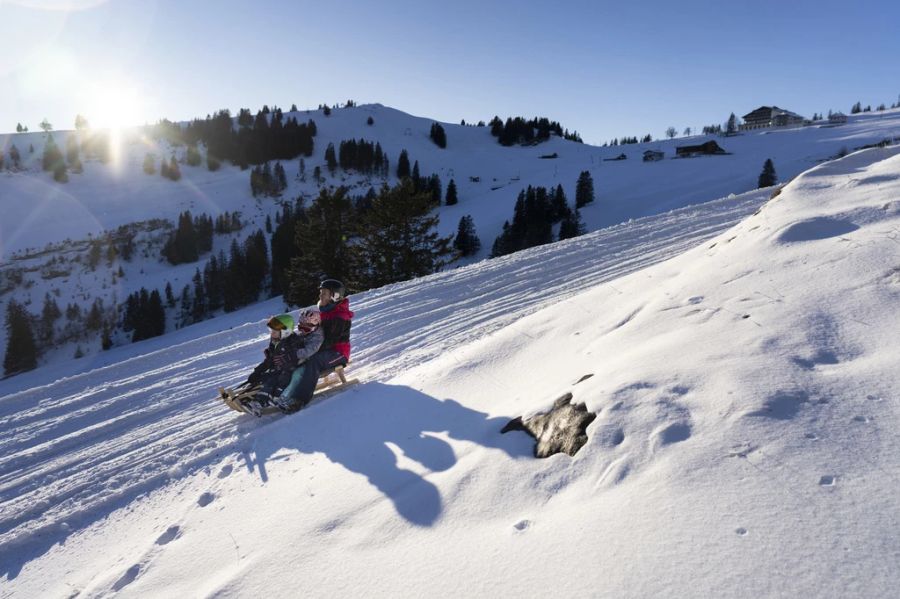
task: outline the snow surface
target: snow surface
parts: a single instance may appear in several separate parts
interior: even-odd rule
[[[11,596],[479,596],[563,596],[892,597],[900,580],[898,402],[898,299],[900,295],[900,147],[861,151],[811,169],[791,182],[771,201],[766,189],[621,225],[582,237],[354,296],[354,374],[365,382],[292,416],[255,419],[228,411],[213,398],[216,385],[238,381],[253,366],[264,343],[262,319],[281,306],[275,301],[96,357],[109,363],[48,383],[32,372],[0,383],[0,593]],[[540,412],[567,391],[598,415],[579,454],[535,460],[525,433],[498,434],[509,418]]]

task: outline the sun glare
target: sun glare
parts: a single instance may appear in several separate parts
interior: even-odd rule
[[[101,128],[118,129],[141,124],[142,116],[142,105],[140,97],[135,88],[120,84],[111,83],[99,86],[92,91],[90,105],[83,111],[92,128]]]

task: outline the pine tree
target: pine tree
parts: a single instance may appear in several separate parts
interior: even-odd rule
[[[167,176],[173,181],[178,181],[181,177],[180,167],[176,161],[174,154],[172,154],[168,166],[167,172]]]
[[[575,211],[568,210],[561,222],[559,232],[559,240],[568,239],[582,235],[586,232],[586,228],[581,218],[580,211],[576,209]]]
[[[56,322],[62,315],[62,313],[54,299],[47,293],[45,297],[41,314],[40,329],[40,336],[42,345],[46,347],[52,342],[54,335],[54,326]]]
[[[306,305],[315,301],[317,294],[316,286],[322,275],[341,280],[346,284],[353,283],[348,276],[353,272],[353,261],[351,249],[351,227],[354,221],[353,206],[343,186],[333,192],[322,188],[318,197],[304,213],[303,219],[296,223],[294,240],[297,248],[297,255],[293,257],[287,274],[288,288],[285,298],[290,305]]]
[[[337,161],[336,157],[335,150],[333,143],[329,143],[328,147],[326,148],[325,155],[325,159],[326,163],[329,173],[333,174],[336,169],[337,165]]]
[[[470,214],[462,217],[459,222],[457,234],[453,242],[453,246],[463,258],[476,254],[481,248],[481,243],[476,233],[473,219]]]
[[[191,321],[195,323],[202,321],[205,317],[207,313],[207,306],[203,283],[199,269],[197,269],[192,279],[193,285],[193,291],[191,309]]]
[[[13,164],[14,168],[19,168],[20,166],[21,155],[17,147],[14,144],[10,146],[9,153],[9,157]]]
[[[561,221],[566,216],[569,211],[566,195],[561,184],[558,184],[554,191],[551,201],[551,213],[550,220],[554,223]]]
[[[410,176],[410,166],[409,157],[407,152],[404,148],[401,152],[398,159],[397,170],[397,175],[398,179],[402,179]]]
[[[80,160],[78,143],[75,135],[69,135],[66,140],[66,161],[69,167],[73,172],[78,173],[82,172],[83,166]]]
[[[49,171],[56,172],[60,165],[65,166],[63,155],[59,148],[55,142],[52,135],[49,135],[44,147],[43,157],[42,161],[43,171]]]
[[[164,291],[167,305],[171,308],[174,308],[175,304],[175,299],[172,288],[171,283],[167,281]]]
[[[737,130],[736,121],[736,117],[734,113],[731,113],[727,122],[726,129],[726,134],[734,134]]]
[[[777,183],[777,177],[774,166],[771,159],[767,159],[764,164],[763,169],[758,178],[758,187],[760,188],[772,186]]]
[[[576,184],[576,191],[575,204],[577,210],[594,201],[594,186],[592,177],[589,171],[586,170],[581,172]]]
[[[414,191],[418,192],[422,190],[422,184],[420,171],[417,159],[414,163],[410,177],[412,179]]]
[[[111,334],[111,330],[108,324],[105,324],[101,335],[101,348],[105,351],[111,349],[113,343]]]
[[[7,306],[6,320],[7,338],[7,344],[4,362],[4,376],[9,376],[31,370],[37,366],[38,350],[35,343],[31,320],[31,316],[23,306],[14,300],[10,300]]]
[[[383,187],[373,204],[362,227],[360,243],[355,246],[359,254],[360,277],[364,287],[374,287],[422,276],[438,271],[449,262],[452,252],[450,245],[452,237],[440,237],[437,232],[438,217],[431,214],[432,197],[428,192],[416,193],[412,181],[407,180],[392,188]]]
[[[438,147],[443,148],[447,148],[447,140],[445,131],[440,124],[436,122],[432,124],[430,132],[430,137]]]
[[[442,186],[439,175],[435,173],[428,178],[427,190],[431,194],[432,202],[435,206],[441,206]]]
[[[185,161],[189,166],[198,166],[202,163],[202,158],[196,144],[189,144],[186,150]]]
[[[452,178],[447,187],[445,203],[448,206],[454,205],[458,203],[457,188],[454,180]]]
[[[166,322],[166,317],[162,299],[158,290],[155,289],[150,293],[147,310],[148,330],[149,337],[159,336],[165,334]]]

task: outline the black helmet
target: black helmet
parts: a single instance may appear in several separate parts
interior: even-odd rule
[[[345,294],[345,289],[343,283],[335,279],[325,279],[319,285],[318,289],[327,289],[331,291],[335,302],[343,298]]]

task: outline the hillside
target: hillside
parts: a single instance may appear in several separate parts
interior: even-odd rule
[[[899,379],[897,375],[900,206],[900,149],[869,149],[810,169],[772,198],[766,189],[643,219],[569,240],[353,296],[355,371],[365,383],[295,415],[257,420],[229,412],[210,397],[218,384],[237,381],[259,358],[265,316],[280,306],[274,301],[98,356],[98,367],[50,381],[32,372],[0,383],[0,533],[0,573],[5,591],[15,596],[288,595],[457,596],[470,594],[609,596],[891,596],[898,580],[893,558],[900,550],[892,525],[900,515],[896,488]],[[545,410],[566,391],[598,416],[588,429],[588,444],[575,456],[534,460],[528,436],[498,431],[511,418]]]
[[[63,304],[76,304],[86,311],[100,298],[109,319],[120,319],[115,307],[142,287],[162,291],[168,282],[173,288],[177,304],[168,310],[167,332],[174,331],[181,308],[176,297],[209,258],[264,226],[267,217],[274,219],[284,201],[317,196],[318,184],[309,176],[305,182],[298,180],[298,160],[284,162],[289,184],[280,199],[251,197],[248,173],[226,163],[217,172],[181,164],[182,179],[176,182],[142,172],[142,163],[148,152],[158,160],[174,153],[181,160],[185,149],[145,137],[140,130],[124,131],[109,164],[83,158],[84,174],[70,174],[69,182],[61,185],[39,169],[46,133],[0,135],[0,146],[7,151],[14,143],[22,154],[22,170],[2,170],[0,181],[0,310],[13,298],[36,315],[47,293]],[[530,147],[502,147],[486,128],[445,123],[449,147],[440,149],[427,137],[432,121],[376,104],[334,110],[327,118],[321,110],[292,113],[300,120],[314,119],[318,129],[313,156],[304,160],[307,174],[321,167],[325,186],[349,185],[357,195],[383,180],[341,171],[331,177],[325,167],[324,150],[330,142],[339,147],[341,140],[363,138],[381,144],[395,169],[399,153],[405,148],[424,174],[438,174],[445,189],[452,178],[459,188],[459,205],[439,207],[441,233],[453,234],[462,215],[471,215],[482,242],[482,252],[463,264],[486,256],[504,221],[510,219],[517,194],[527,186],[563,186],[572,204],[577,174],[586,169],[593,177],[597,201],[581,210],[588,231],[752,190],[765,160],[771,158],[782,181],[841,152],[900,136],[900,110],[855,115],[842,127],[813,126],[798,129],[757,131],[718,140],[730,155],[671,160],[675,146],[703,141],[703,136],[632,145],[600,148],[557,138]],[[226,212],[239,213],[244,226],[239,232],[215,236],[211,253],[202,255],[200,262],[171,266],[159,256],[168,229],[151,219],[174,221],[183,210],[215,217]],[[135,258],[103,257],[95,267],[88,267],[89,239],[130,223],[140,223],[139,228],[123,233],[136,244]],[[76,350],[91,356],[100,350],[100,332],[85,340],[68,342],[44,356],[41,363],[58,365],[68,361]],[[642,163],[640,157],[647,148],[665,151],[667,159],[656,163]],[[52,135],[62,149],[72,132],[58,131]],[[128,343],[131,334],[118,330],[112,337],[117,344]],[[66,318],[56,325],[56,338],[63,339]],[[603,161],[624,152],[629,158],[624,161]],[[6,348],[6,329],[0,332],[0,345]]]

